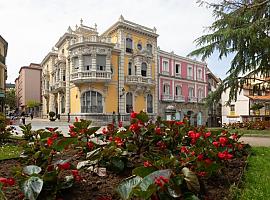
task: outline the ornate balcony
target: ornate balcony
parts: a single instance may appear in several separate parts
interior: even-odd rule
[[[197,103],[198,100],[197,97],[188,97],[188,102],[193,103]]]
[[[152,78],[151,77],[147,77],[135,75],[128,75],[130,76],[126,76],[126,84],[129,85],[135,85],[139,84],[144,85],[154,85],[154,82]]]
[[[174,100],[172,95],[168,94],[164,94],[162,95],[161,96],[161,100],[164,101],[169,101],[170,102]]]
[[[62,81],[58,81],[60,82],[55,83],[55,85],[54,85],[56,90],[64,90],[66,86],[66,82]]]
[[[42,91],[42,95],[46,97],[49,95],[49,89],[43,89]]]
[[[111,71],[91,71],[87,70],[89,71],[77,71],[72,73],[71,76],[71,80],[69,80],[75,84],[78,84],[88,82],[106,82],[111,81],[112,75]]]
[[[175,102],[185,102],[185,97],[181,95],[176,95],[175,98]]]

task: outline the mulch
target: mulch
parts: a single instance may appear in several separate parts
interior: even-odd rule
[[[73,187],[62,192],[59,196],[58,200],[118,200],[119,198],[116,193],[115,189],[120,182],[124,179],[130,176],[130,172],[123,174],[117,174],[107,171],[107,176],[104,177],[100,177],[96,174],[92,172],[92,173],[86,170],[81,170],[80,173],[82,180],[74,184]],[[230,186],[233,184],[238,184],[242,177],[243,171],[245,167],[246,163],[246,157],[241,158],[235,158],[227,162],[225,167],[210,179],[205,178],[201,178],[202,190],[201,195],[201,199],[210,200],[215,200],[230,199]],[[11,159],[9,160],[0,161],[0,177],[13,177],[12,170],[15,167],[20,165],[20,159]],[[23,195],[19,189],[18,183],[12,188],[6,188],[4,192],[8,200],[10,199],[15,200],[23,199]],[[38,200],[48,200],[47,195],[40,193]]]

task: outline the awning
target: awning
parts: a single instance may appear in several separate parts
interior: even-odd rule
[[[5,97],[5,93],[0,92],[0,98],[4,98]]]
[[[249,98],[255,100],[270,100],[270,95],[266,95],[268,96],[246,96]]]

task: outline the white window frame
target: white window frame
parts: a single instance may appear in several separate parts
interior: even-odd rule
[[[169,60],[165,59],[163,59],[162,62],[162,74],[167,74],[168,76],[169,72]],[[167,65],[164,65],[164,63],[167,63]]]
[[[182,85],[177,84],[175,87],[175,96],[182,96]],[[176,95],[177,87],[181,89],[180,90],[179,92],[181,93],[177,94]]]
[[[175,65],[175,76],[177,77],[181,77],[182,70],[181,69],[181,63],[176,62]],[[179,64],[179,69],[177,74],[176,72],[177,64],[178,66]]]
[[[193,66],[188,64],[187,67],[187,79],[193,80],[194,79],[193,76]],[[190,72],[190,68],[191,70],[191,75]]]
[[[171,87],[169,83],[163,83],[163,95],[170,95],[170,87]],[[165,90],[164,92],[164,88],[165,86]]]
[[[188,97],[195,97],[195,91],[194,86],[188,86]],[[190,96],[190,89],[192,89],[192,96]]]
[[[202,81],[203,81],[203,76],[202,71],[203,71],[201,67],[200,67],[198,68],[197,69],[197,80]],[[200,72],[200,73],[199,74],[199,72]]]

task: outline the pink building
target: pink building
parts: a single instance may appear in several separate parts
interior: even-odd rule
[[[20,111],[24,111],[29,112],[27,108],[27,104],[29,101],[41,103],[41,66],[38,64],[32,63],[28,66],[22,66],[19,72],[19,77],[15,79],[15,86],[17,102],[17,106]],[[39,108],[36,108],[36,112],[37,110]]]
[[[206,97],[208,93],[207,77],[206,70],[207,72],[207,67],[206,63],[197,61],[184,57],[179,56],[171,52],[171,53],[160,50],[158,50],[158,66],[159,74],[158,72],[159,80],[159,115],[168,120],[172,119],[181,120],[185,117],[189,117],[191,124],[200,125],[205,124],[207,117],[207,111],[202,101]]]

